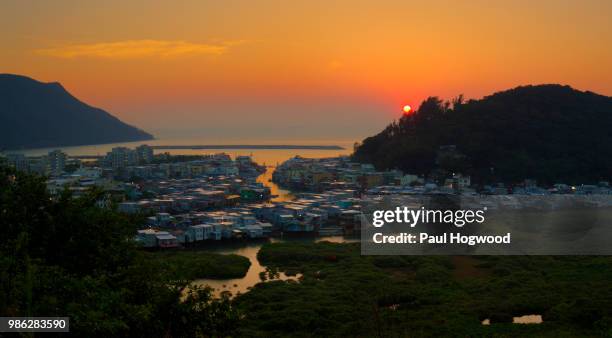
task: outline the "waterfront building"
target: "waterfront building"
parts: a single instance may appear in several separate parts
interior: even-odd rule
[[[6,157],[8,165],[13,167],[14,168],[19,171],[29,171],[29,162],[27,158],[26,158],[24,154],[17,153],[15,154],[7,154]]]
[[[125,147],[115,147],[109,152],[107,154],[104,160],[105,165],[113,168],[114,169],[121,169],[126,167],[130,165],[136,165],[138,161],[138,157],[136,151]]]
[[[47,173],[52,176],[57,176],[61,175],[64,171],[67,159],[67,155],[60,150],[55,150],[48,153],[46,160],[47,160]]]
[[[144,144],[139,146],[135,149],[138,163],[150,163],[153,161],[154,153],[153,148],[147,145]]]
[[[169,233],[165,234],[157,233],[159,234],[156,234],[157,245],[161,248],[171,248],[178,247],[178,241],[177,237]]]

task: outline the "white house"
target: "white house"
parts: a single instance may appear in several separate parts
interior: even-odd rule
[[[143,230],[138,230],[136,240],[140,243],[141,243],[143,247],[145,247],[149,248],[157,246],[157,242],[156,235],[158,231],[151,229],[145,229]]]
[[[250,239],[251,238],[259,238],[263,237],[263,228],[260,226],[255,224],[252,224],[245,226],[244,231]]]
[[[213,233],[214,229],[213,225],[209,224],[201,224],[197,225],[191,226],[187,229],[187,231],[185,235],[188,242],[199,241],[205,240],[214,237]]]

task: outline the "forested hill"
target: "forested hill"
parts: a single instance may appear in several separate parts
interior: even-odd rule
[[[426,174],[445,174],[458,171],[469,174],[479,183],[501,181],[509,183],[518,182],[526,178],[533,178],[543,183],[584,183],[610,179],[612,175],[612,98],[559,85],[520,86],[479,99],[466,102],[460,97],[446,103],[435,97],[430,97],[412,114],[404,116],[386,127],[382,132],[366,139],[356,147],[353,157],[357,161],[374,163],[378,169],[399,168],[409,173]]]
[[[0,74],[0,150],[7,149],[66,146],[148,140],[154,138],[150,134],[133,126],[126,124],[104,110],[92,107],[79,100],[66,91],[63,86],[56,82],[50,83],[43,83],[24,76],[9,74]]]

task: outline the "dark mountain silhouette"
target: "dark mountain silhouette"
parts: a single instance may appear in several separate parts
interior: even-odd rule
[[[139,129],[124,123],[104,110],[92,107],[78,100],[69,93],[58,83],[42,83],[27,77],[9,74],[0,74],[0,148],[10,149],[67,146],[148,140],[154,137]]]
[[[444,102],[436,97],[431,97],[424,101],[415,113],[401,118],[376,135],[365,139],[361,145],[357,145],[353,156],[355,160],[372,163],[379,168],[398,168],[410,173],[447,175],[452,172],[468,173],[480,183],[500,181],[509,183],[518,182],[526,178],[534,178],[543,183],[580,183],[595,182],[612,178],[612,98],[559,85],[520,86],[479,99],[464,102],[461,96],[451,102]]]

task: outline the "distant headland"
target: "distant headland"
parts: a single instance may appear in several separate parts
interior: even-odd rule
[[[24,76],[9,74],[0,74],[0,148],[11,149],[19,149],[74,146],[152,140],[152,135],[138,128],[125,123],[104,110],[90,106],[71,95],[63,86],[56,82],[44,83]]]
[[[340,146],[334,145],[250,145],[246,144],[244,145],[160,145],[152,146],[153,149],[167,150],[174,149],[190,149],[194,150],[201,149],[245,149],[268,150],[292,150],[296,149],[303,150],[343,150],[344,148]]]

